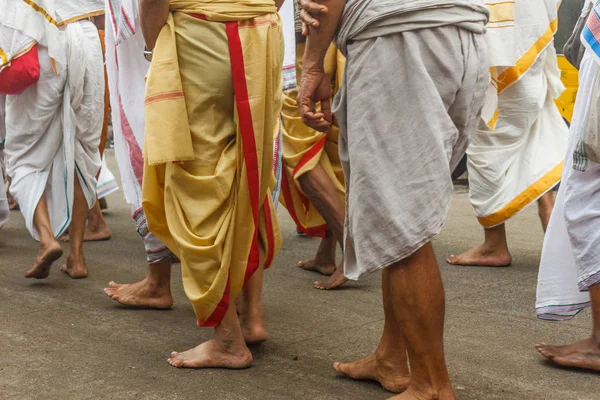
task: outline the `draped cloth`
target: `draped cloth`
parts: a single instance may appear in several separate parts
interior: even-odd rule
[[[335,120],[331,132],[325,134],[312,129],[303,123],[296,102],[297,90],[293,90],[284,95],[284,101],[282,111],[284,171],[282,183],[282,195],[281,200],[300,230],[309,236],[324,237],[328,228],[326,222],[304,193],[298,180],[303,175],[320,165],[327,174],[343,203],[345,203],[345,193],[344,178],[338,151],[339,128]],[[332,44],[326,55],[324,63],[325,71],[333,85],[334,94],[338,91],[342,81],[345,64],[345,58]],[[300,78],[302,67],[302,61],[305,45],[300,43],[296,47],[296,68]]]
[[[103,157],[102,159],[100,171],[98,175],[97,188],[97,198],[101,199],[117,191],[119,187],[115,177],[108,167],[106,162],[106,158]]]
[[[491,17],[490,34],[486,35],[490,51],[492,82],[488,89],[481,121],[468,150],[469,197],[479,221],[487,229],[503,223],[550,190],[560,181],[562,162],[568,135],[568,128],[554,102],[564,90],[552,38],[557,28],[557,0],[517,0],[513,2],[492,2],[489,6]]]
[[[284,53],[282,70],[283,82],[283,93],[289,93],[295,90],[297,85],[296,74],[296,51],[295,28],[295,3],[291,1],[285,1],[279,11],[282,20],[284,43]],[[280,122],[275,134],[273,146],[273,171],[275,179],[272,191],[272,199],[276,209],[278,205],[281,193],[283,174],[283,124]]]
[[[146,88],[143,205],[151,232],[159,238],[181,259],[184,289],[194,308],[200,326],[218,326],[232,302],[259,266],[259,254],[263,255],[264,264],[269,267],[281,243],[274,205],[271,197],[273,141],[281,108],[283,43],[281,23],[273,2],[210,2],[172,1],[168,22],[159,35],[150,69]]]
[[[143,240],[148,264],[154,264],[172,259],[173,254],[159,239],[149,232],[144,211],[142,207],[143,148],[144,138],[144,106],[145,76],[150,65],[143,56],[144,40],[141,31],[137,0],[106,0],[106,31],[105,35],[106,47],[106,68],[108,76],[109,91],[112,108],[113,133],[115,152],[125,199],[131,206],[132,216],[136,223],[137,231]]]
[[[600,180],[600,164],[587,160],[580,161],[578,146],[583,136],[590,114],[597,112],[597,107],[600,96],[600,64],[598,57],[588,48],[584,54],[579,73],[579,89],[574,111],[573,122],[571,126],[561,183],[554,208],[545,237],[538,277],[536,307],[538,318],[550,320],[567,320],[572,318],[583,309],[590,306],[589,287],[600,282],[600,235],[597,223],[600,217],[600,197],[598,191]]]
[[[447,217],[453,190],[451,174],[466,150],[470,135],[479,117],[486,86],[489,81],[486,46],[483,34],[489,12],[475,1],[390,1],[356,0],[347,3],[340,24],[336,41],[347,57],[343,85],[334,100],[333,109],[340,126],[339,151],[346,187],[346,215],[344,241],[345,276],[354,279],[398,262],[414,253],[439,233]]]
[[[56,70],[67,65],[67,55],[64,50],[67,45],[68,38],[59,30],[70,23],[104,13],[104,0],[0,0],[0,49],[0,70],[9,64],[11,60],[23,54],[37,42],[42,46],[47,48],[48,55],[52,62],[52,67]]]
[[[27,226],[34,239],[39,240],[39,235],[33,223],[34,212],[42,195],[46,196],[52,230],[55,236],[60,236],[71,222],[74,192],[74,179],[78,179],[89,207],[96,201],[96,175],[101,164],[98,149],[103,119],[104,87],[102,53],[97,28],[87,20],[61,27],[60,34],[64,36],[65,45],[56,57],[66,62],[56,73],[47,48],[39,47],[40,80],[18,95],[9,95],[6,99],[6,151],[8,155],[8,174],[12,177],[11,193],[19,204]]]

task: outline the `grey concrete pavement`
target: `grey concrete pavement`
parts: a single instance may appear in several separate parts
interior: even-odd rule
[[[0,232],[0,399],[383,399],[391,395],[373,383],[352,381],[336,375],[331,366],[334,361],[351,361],[367,355],[376,347],[383,324],[379,274],[375,274],[332,293],[313,290],[311,283],[318,275],[295,268],[296,260],[311,257],[319,241],[296,236],[294,225],[282,207],[278,212],[285,242],[273,268],[266,273],[264,296],[270,340],[254,350],[254,367],[241,371],[207,370],[177,370],[165,362],[172,350],[185,350],[209,338],[212,332],[196,327],[193,311],[182,291],[179,267],[174,268],[173,290],[176,303],[171,311],[129,310],[113,303],[101,291],[109,281],[134,282],[145,274],[144,250],[120,191],[108,197],[109,209],[105,216],[114,237],[109,242],[87,243],[85,248],[90,277],[76,282],[59,272],[57,263],[46,281],[34,281],[23,278],[38,250],[25,229],[20,213],[12,212],[10,221]],[[457,187],[449,222],[435,243],[447,293],[446,345],[448,362],[458,399],[499,399],[600,400],[600,375],[560,369],[545,363],[532,347],[536,342],[567,343],[587,337],[591,323],[588,311],[567,324],[537,321],[534,310],[537,270],[543,236],[534,206],[508,223],[509,242],[514,258],[514,267],[495,269],[450,267],[443,262],[446,256],[479,244],[483,236],[468,203],[465,187]],[[111,151],[108,164],[117,172]]]

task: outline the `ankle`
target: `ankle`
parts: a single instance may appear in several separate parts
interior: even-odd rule
[[[149,293],[154,294],[161,294],[170,293],[170,279],[158,279],[149,275],[146,278],[145,283]]]
[[[594,346],[595,345],[600,351],[600,329],[595,329],[593,332],[591,337],[590,340]]]
[[[67,260],[68,263],[84,262],[84,258],[83,251],[82,249],[70,249],[69,254]]]
[[[454,400],[454,394],[450,383],[441,387],[434,387],[431,383],[423,384],[415,383],[413,378],[411,381],[409,391],[413,392],[416,398],[424,400]]]

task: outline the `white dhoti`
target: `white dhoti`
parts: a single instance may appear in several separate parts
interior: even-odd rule
[[[97,191],[97,198],[101,199],[118,190],[118,184],[116,179],[114,175],[107,166],[105,157],[103,157],[102,160],[100,172],[98,176]]]
[[[490,26],[491,33],[487,36],[491,58],[492,74],[495,78],[487,93],[482,119],[468,149],[469,197],[480,223],[487,229],[501,224],[552,189],[560,180],[563,158],[567,143],[568,129],[554,101],[564,91],[553,43],[553,36],[556,30],[556,0],[518,0],[513,3],[499,1],[494,5],[488,4],[491,13]],[[514,22],[509,20],[514,12]]]
[[[581,158],[578,149],[578,144],[584,132],[589,113],[598,111],[591,108],[597,104],[600,93],[600,65],[587,50],[580,67],[579,78],[580,84],[571,127],[561,186],[545,237],[538,279],[536,309],[539,319],[564,320],[570,319],[583,309],[591,305],[587,291],[589,287],[600,282],[600,231],[598,224],[600,220],[600,164]]]
[[[91,22],[85,20],[67,25],[64,29],[66,44],[62,49],[66,64],[55,75],[46,47],[39,46],[40,80],[18,95],[8,95],[6,101],[6,151],[8,155],[8,174],[12,177],[11,192],[17,201],[24,216],[26,225],[34,239],[39,240],[39,235],[33,223],[34,213],[42,195],[46,196],[52,230],[55,236],[60,236],[68,226],[71,220],[74,192],[74,178],[78,178],[89,207],[96,201],[96,175],[100,166],[100,158],[98,149],[103,120],[104,92],[104,83],[102,51],[97,29]]]
[[[137,230],[143,240],[149,264],[158,263],[172,258],[173,254],[159,239],[149,232],[142,204],[141,188],[143,173],[143,160],[142,151],[144,140],[144,112],[145,78],[149,65],[143,56],[144,44],[139,21],[137,0],[106,0],[107,27],[105,32],[106,54],[106,63],[112,109],[113,132],[115,152],[125,198],[132,208],[132,216],[136,222]]]

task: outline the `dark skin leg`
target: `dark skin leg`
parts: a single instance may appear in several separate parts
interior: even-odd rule
[[[245,342],[249,344],[256,344],[264,342],[268,337],[264,322],[264,309],[262,301],[262,290],[264,270],[264,262],[261,256],[261,262],[259,267],[246,284],[244,288],[244,293],[242,299],[240,313],[240,321]]]
[[[43,194],[34,213],[34,224],[40,236],[40,250],[36,260],[32,268],[25,273],[26,278],[44,279],[49,276],[50,269],[54,261],[58,260],[62,256],[63,251],[59,243],[55,238],[51,227],[46,199]]]
[[[544,344],[544,343],[536,345],[536,350],[545,357],[558,365],[565,367],[577,368],[600,371],[600,283],[590,287],[589,291],[592,305],[592,334],[588,339],[570,345],[562,346],[553,346]]]
[[[542,196],[538,201],[538,212],[542,225],[544,233],[546,232],[549,222],[554,206],[555,202],[555,198],[554,193],[551,191]]]
[[[448,264],[466,266],[479,266],[502,267],[509,266],[512,262],[512,257],[508,248],[505,224],[502,224],[495,227],[484,229],[485,239],[483,244],[457,256],[451,255],[447,260]]]
[[[446,365],[444,353],[443,335],[445,311],[445,303],[444,292],[440,273],[432,245],[428,243],[409,257],[389,267],[389,276],[390,294],[393,300],[393,312],[400,327],[406,344],[411,370],[411,380],[407,390],[393,399],[399,400],[453,400],[454,396]]]
[[[342,247],[343,230],[345,215],[345,206],[329,177],[321,165],[317,165],[314,169],[303,175],[298,179],[302,189],[309,199],[319,212],[328,225],[333,235]],[[329,290],[337,288],[344,284],[348,280],[344,277],[343,264],[343,259],[341,264],[329,278],[323,281],[313,283],[314,287],[318,289]]]
[[[96,201],[93,207],[88,211],[87,218],[87,222],[84,234],[84,241],[103,241],[111,239],[111,233],[104,219],[99,201]],[[69,242],[70,238],[68,234],[66,234],[61,237],[62,242]]]
[[[203,343],[196,347],[184,352],[172,352],[168,360],[169,365],[179,368],[214,368],[241,369],[249,367],[252,362],[252,356],[244,340],[239,320],[236,311],[235,302],[232,302],[225,316],[220,325],[215,328],[215,334],[213,339]]]
[[[484,229],[485,233],[485,239],[483,244],[457,256],[451,255],[447,260],[448,263],[453,265],[503,267],[511,265],[512,261],[512,257],[508,248],[505,224],[502,224],[495,227]],[[555,202],[554,193],[550,191],[541,197],[538,201],[538,212],[544,233],[546,231]]]
[[[328,230],[325,238],[321,239],[321,241],[315,257],[308,260],[298,262],[298,267],[305,270],[318,272],[327,276],[331,276],[336,269],[335,259],[336,261],[336,250],[337,242],[330,229]]]
[[[75,176],[74,183],[74,197],[72,219],[69,228],[70,239],[69,246],[69,255],[66,263],[61,267],[61,271],[75,279],[83,278],[87,277],[88,272],[86,267],[83,246],[85,229],[88,210],[88,205],[81,187],[78,176]]]
[[[140,308],[167,309],[172,307],[173,301],[170,285],[171,279],[171,271],[172,263],[170,259],[162,262],[153,264],[148,264],[148,272],[146,278],[139,282],[131,284],[120,284],[110,281],[108,288],[104,288],[104,293],[116,302],[126,306]]]
[[[336,371],[356,380],[371,380],[379,382],[385,389],[393,393],[400,393],[408,388],[410,381],[410,374],[407,362],[406,346],[402,334],[401,328],[393,312],[394,300],[391,296],[389,270],[384,268],[382,280],[382,289],[385,318],[384,330],[378,347],[374,354],[361,360],[350,363],[335,363],[334,367]]]

